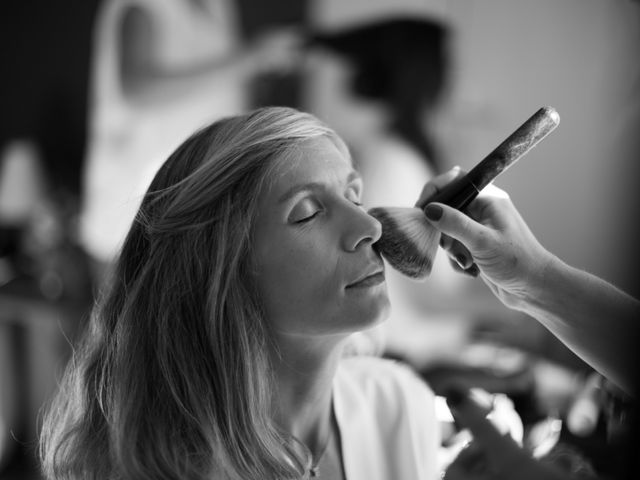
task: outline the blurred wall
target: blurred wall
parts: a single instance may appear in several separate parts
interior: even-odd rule
[[[481,0],[449,0],[448,11],[454,30],[452,49],[454,68],[449,115],[441,125],[451,163],[470,168],[539,107],[550,104],[560,112],[561,126],[495,183],[508,191],[540,240],[547,248],[568,262],[604,277],[639,296],[634,266],[638,264],[638,194],[640,138],[640,3],[627,0]]]

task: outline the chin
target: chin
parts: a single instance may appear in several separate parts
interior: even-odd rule
[[[390,312],[390,303],[388,297],[385,295],[378,298],[372,299],[367,303],[366,307],[353,315],[352,320],[353,331],[359,331],[371,328],[383,322],[389,318]]]

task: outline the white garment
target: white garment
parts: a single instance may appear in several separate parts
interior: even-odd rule
[[[80,222],[80,233],[82,242],[91,255],[103,261],[112,260],[129,228],[145,191],[160,165],[179,144],[198,128],[223,116],[239,113],[245,109],[245,95],[242,82],[220,82],[200,92],[188,91],[183,97],[166,104],[132,105],[123,94],[120,71],[120,34],[124,14],[130,7],[139,7],[149,15],[157,40],[154,46],[155,62],[168,70],[228,57],[237,46],[236,23],[231,11],[232,3],[225,0],[204,0],[204,10],[185,0],[105,0],[98,13],[95,30],[91,86],[89,139],[84,180],[84,199]]]
[[[438,448],[440,444],[440,431],[436,416],[434,395],[424,382],[406,367],[392,361],[375,357],[350,357],[342,360],[335,376],[333,386],[334,409],[341,436],[344,469],[347,480],[429,480],[438,478]]]

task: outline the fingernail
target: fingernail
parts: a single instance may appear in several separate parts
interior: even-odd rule
[[[457,386],[449,386],[444,393],[447,403],[451,408],[456,408],[461,405],[467,396],[467,392],[461,388]]]
[[[480,270],[477,264],[473,263],[469,268],[464,271],[473,277],[477,277],[480,273]]]
[[[442,207],[438,205],[430,204],[426,206],[425,213],[427,217],[427,218],[433,221],[438,221],[442,217],[443,211]]]

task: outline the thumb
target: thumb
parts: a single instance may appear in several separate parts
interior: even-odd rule
[[[476,251],[481,249],[482,243],[482,239],[488,235],[489,229],[458,210],[444,204],[434,202],[427,205],[424,211],[427,218],[433,226],[443,233],[457,240],[469,249],[472,254]]]

